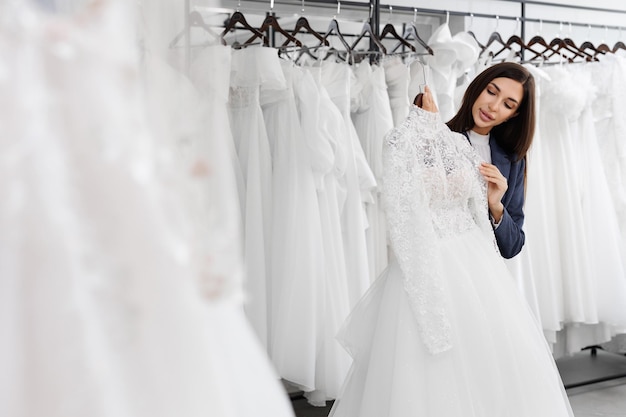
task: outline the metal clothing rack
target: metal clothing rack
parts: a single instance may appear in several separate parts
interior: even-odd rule
[[[626,30],[626,26],[620,26],[590,23],[570,22],[562,20],[531,18],[527,16],[526,5],[553,7],[585,11],[626,15],[626,10],[556,3],[544,1],[530,0],[497,0],[504,3],[516,3],[520,5],[519,14],[511,15],[492,14],[440,9],[395,5],[390,3],[382,4],[380,0],[372,0],[368,3],[348,0],[306,0],[307,4],[333,9],[339,6],[352,9],[362,10],[369,15],[369,22],[374,36],[380,36],[381,10],[392,10],[396,12],[435,16],[443,16],[472,17],[500,20],[514,21],[520,24],[521,38],[525,40],[527,23],[553,24],[592,28],[596,28]],[[192,0],[185,0],[185,45],[189,44],[190,39],[189,24],[189,15]],[[275,5],[297,5],[299,0],[269,0],[271,5],[271,15]],[[252,2],[263,3],[268,3],[268,0],[247,0]],[[370,40],[370,48],[374,49],[374,42]]]
[[[522,37],[524,39],[526,22],[557,24],[566,24],[574,26],[613,29],[626,29],[626,26],[607,25],[570,22],[558,20],[531,18],[527,17],[526,9],[526,5],[545,6],[586,11],[621,14],[626,15],[626,10],[585,6],[530,0],[498,0],[500,1],[520,4],[520,11],[519,15],[513,16],[479,13],[474,13],[466,11],[460,11],[396,5],[388,3],[382,4],[380,0],[371,0],[370,3],[366,3],[343,1],[340,4],[363,8],[372,7],[373,11],[371,18],[371,25],[374,31],[378,31],[380,24],[380,11],[391,8],[395,11],[400,11],[433,15],[444,15],[470,17],[475,17],[518,21],[521,23]],[[333,7],[337,4],[337,0],[307,0],[308,3],[326,4]]]
[[[571,356],[567,356],[556,359],[556,363],[562,378],[565,388],[570,389],[618,379],[626,378],[626,356],[619,354],[606,351],[600,346],[589,346]]]

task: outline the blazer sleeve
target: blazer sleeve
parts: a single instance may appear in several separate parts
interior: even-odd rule
[[[509,178],[507,178],[509,184],[509,188],[503,199],[504,211],[500,224],[494,231],[499,249],[503,257],[509,259],[519,254],[525,242],[525,234],[522,228],[524,221],[524,184],[525,158],[512,165]]]

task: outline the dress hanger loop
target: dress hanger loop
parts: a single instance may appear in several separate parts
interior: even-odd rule
[[[423,78],[423,83],[419,85],[420,94],[425,92],[425,88],[427,84],[425,68],[425,65],[423,64],[421,65]]]

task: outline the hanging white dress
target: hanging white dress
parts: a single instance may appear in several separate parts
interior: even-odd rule
[[[132,10],[126,2],[103,2],[72,17],[48,17],[22,3],[0,8],[3,17],[11,17],[0,25],[0,61],[9,64],[0,83],[3,134],[0,189],[6,197],[0,211],[3,234],[0,240],[2,362],[0,414],[10,416],[194,416],[239,417],[245,415],[228,379],[234,374],[250,383],[247,372],[256,372],[261,404],[255,404],[255,415],[293,415],[275,379],[240,316],[214,308],[219,300],[239,310],[234,300],[241,300],[236,268],[227,262],[202,277],[194,267],[193,246],[179,220],[187,213],[176,189],[181,177],[176,175],[171,152],[152,133],[146,121]],[[214,178],[207,181],[219,188],[223,184],[233,184],[232,178]],[[227,196],[229,203],[211,207],[217,212],[236,204]],[[206,278],[212,290],[199,285]],[[233,237],[227,233],[216,239]]]
[[[318,324],[317,328],[314,390],[304,393],[310,404],[324,406],[327,400],[336,398],[350,366],[351,359],[336,339],[336,335],[349,312],[350,307],[348,294],[346,268],[342,242],[341,225],[337,199],[337,182],[335,166],[340,157],[336,149],[337,125],[342,124],[342,119],[332,102],[314,79],[314,74],[319,79],[319,71],[312,72],[309,68],[300,69],[294,68],[294,89],[302,130],[302,141],[310,158],[316,186],[320,216],[324,255],[323,266],[323,274],[317,282],[318,294],[317,300]]]
[[[262,342],[269,350],[269,343],[271,323],[271,290],[272,286],[270,271],[271,256],[272,204],[272,169],[271,152],[259,99],[260,87],[262,83],[266,86],[275,85],[279,88],[285,84],[284,78],[276,61],[271,58],[275,51],[269,48],[254,47],[233,51],[231,69],[229,111],[232,134],[246,188],[245,195],[239,196],[242,207],[244,242],[244,257],[246,269],[245,289],[248,297],[245,307],[247,316]]]
[[[409,103],[412,105],[417,94],[422,93],[425,86],[428,85],[432,92],[434,101],[438,106],[437,91],[438,86],[435,84],[433,72],[429,66],[423,63],[417,58],[408,64],[409,72],[408,99]],[[405,121],[403,118],[401,122]]]
[[[556,333],[563,328],[564,315],[561,266],[557,223],[555,219],[557,215],[557,206],[554,194],[555,183],[553,179],[552,166],[548,148],[545,143],[549,138],[544,137],[545,132],[540,128],[543,122],[544,115],[541,105],[541,99],[545,85],[551,80],[543,70],[528,66],[535,79],[536,103],[536,127],[532,145],[527,155],[527,183],[524,209],[525,215],[524,228],[526,235],[526,242],[520,254],[512,259],[504,262],[517,273],[518,285],[542,326],[547,340],[552,344],[556,343]]]
[[[626,92],[626,58],[617,55],[609,54],[597,65],[590,67],[594,75],[592,79],[593,84],[598,91],[593,104],[593,112],[594,122],[599,149],[610,190],[610,195],[614,206],[623,240],[626,238],[626,121],[620,115],[620,103]]]
[[[589,245],[589,255],[591,269],[593,273],[592,281],[597,299],[599,327],[605,329],[602,335],[596,328],[591,335],[581,337],[577,345],[583,347],[607,341],[617,333],[624,333],[626,329],[626,278],[622,255],[625,251],[614,206],[599,148],[596,133],[593,113],[597,108],[592,106],[593,98],[588,98],[584,109],[576,125],[577,132],[576,136],[579,159],[577,165],[587,168],[580,171],[582,188],[583,192],[581,202],[585,219],[584,225]],[[576,84],[592,84],[593,67],[603,63],[596,63],[588,66],[574,67],[572,70]],[[599,211],[603,212],[601,224],[593,224]],[[567,336],[573,341],[572,334]],[[571,328],[568,333],[572,333]]]
[[[437,97],[437,105],[443,120],[450,120],[456,113],[455,98],[458,78],[471,69],[478,59],[480,49],[473,38],[465,32],[459,32],[453,37],[447,22],[437,27],[427,42],[433,51],[433,55],[427,55],[423,58],[432,70],[432,83],[428,86],[432,86]]]
[[[590,79],[591,75],[588,65],[578,69],[557,67],[547,69],[552,80],[542,101],[542,107],[551,116],[544,118],[544,128],[551,131],[552,161],[554,172],[559,241],[561,249],[561,265],[563,276],[564,323],[566,327],[559,350],[567,353],[577,351],[583,347],[609,340],[616,330],[622,328],[624,319],[623,301],[626,297],[624,285],[624,273],[621,257],[621,238],[596,139],[590,105],[595,93]],[[599,210],[604,213],[602,224],[594,224]],[[578,89],[571,89],[570,85],[579,85]]]
[[[347,161],[344,186],[346,190],[346,195],[342,210],[342,227],[347,268],[349,294],[351,307],[357,302],[370,285],[368,257],[366,239],[367,217],[365,211],[364,202],[370,200],[372,191],[376,185],[374,175],[369,167],[350,116],[350,69],[348,65],[331,62],[324,62],[322,69],[322,82],[334,104],[336,105],[344,120],[344,133],[338,140],[343,140],[346,153]]]
[[[362,87],[360,94],[360,106],[352,111],[351,116],[367,161],[375,177],[378,186],[374,192],[372,201],[366,203],[366,210],[369,227],[366,232],[370,277],[373,281],[388,265],[387,230],[382,204],[380,183],[382,179],[382,152],[384,136],[393,128],[393,119],[385,82],[384,69],[380,66],[370,66],[368,62],[363,62],[356,68],[354,72]]]
[[[414,107],[407,120],[386,138],[384,189],[392,245],[397,258],[377,280],[351,313],[340,336],[355,362],[342,392],[331,412],[330,416],[389,417],[422,415],[444,417],[469,416],[550,417],[573,416],[567,397],[549,349],[538,326],[496,249],[495,238],[487,217],[486,186],[478,171],[479,157],[462,135],[451,133],[438,116]]]
[[[393,122],[393,126],[398,126],[408,115],[410,103],[408,95],[409,73],[408,66],[404,63],[400,57],[390,57],[383,60],[383,65],[388,96],[392,114]]]
[[[602,159],[615,208],[622,237],[622,243],[626,238],[626,118],[621,117],[622,99],[626,94],[626,56],[618,51],[617,53],[604,56],[600,65],[594,68],[593,84],[600,90],[593,105],[595,126]],[[626,335],[621,334],[616,336],[610,341],[601,345],[606,350],[619,353],[626,353]],[[626,250],[623,244],[622,251]]]
[[[585,105],[584,101],[588,94],[581,88],[572,89],[573,81],[571,73],[560,65],[545,69],[552,81],[546,84],[541,96],[541,108],[544,113],[540,126],[541,134],[550,159],[554,184],[553,189],[556,211],[555,221],[557,228],[557,234],[551,241],[558,241],[560,268],[563,280],[562,284],[563,298],[563,321],[569,323],[597,323],[597,300],[590,281],[591,271],[588,257],[589,249],[584,224],[585,218],[581,205],[582,193],[580,181],[580,168],[577,163],[579,159],[575,149],[573,124],[579,117]]]
[[[610,83],[613,87],[611,90],[613,94],[612,106],[614,131],[616,136],[615,143],[617,162],[622,168],[619,172],[620,177],[617,181],[618,190],[614,196],[618,198],[618,203],[616,207],[621,230],[626,230],[626,167],[626,140],[624,140],[626,135],[626,118],[620,117],[621,99],[626,92],[626,54],[616,54],[617,59],[613,79]]]
[[[185,135],[178,144],[193,186],[191,204],[193,219],[192,227],[200,244],[196,251],[206,256],[199,258],[200,288],[203,295],[211,301],[209,312],[212,318],[205,323],[214,333],[214,355],[218,358],[221,372],[220,383],[228,398],[233,412],[239,417],[263,414],[267,416],[292,416],[292,407],[274,369],[243,311],[244,304],[242,275],[243,269],[241,219],[239,211],[236,158],[228,117],[228,108],[231,47],[217,45],[204,48],[194,57],[191,68],[192,79],[203,100],[188,100],[171,103],[170,113],[182,112],[181,119],[186,116],[186,125],[197,126],[202,132],[193,136]],[[246,390],[250,383],[262,388],[247,393],[245,402],[239,398],[240,393]],[[178,91],[182,90],[183,84],[178,86]]]
[[[274,53],[264,58],[274,62],[268,65],[281,73],[285,83],[279,86],[261,84],[261,104],[272,156],[273,171],[272,176],[273,199],[272,208],[272,243],[271,274],[272,280],[271,303],[272,312],[271,341],[271,357],[281,377],[307,391],[315,390],[315,380],[318,337],[318,323],[323,320],[323,286],[325,278],[323,245],[319,207],[310,156],[304,141],[293,90],[294,71],[298,70],[289,62],[280,60],[275,49],[269,49]]]

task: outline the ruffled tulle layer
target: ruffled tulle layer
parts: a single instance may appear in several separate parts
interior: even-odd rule
[[[428,354],[420,338],[416,322],[403,287],[403,274],[395,261],[382,273],[350,315],[338,337],[355,360],[341,395],[334,406],[330,416],[389,417],[413,416],[462,417],[496,416],[501,417],[556,417],[573,415],[559,375],[540,328],[517,289],[504,264],[480,231],[475,230],[446,241],[443,250],[446,303],[452,326],[452,349],[437,355]]]

